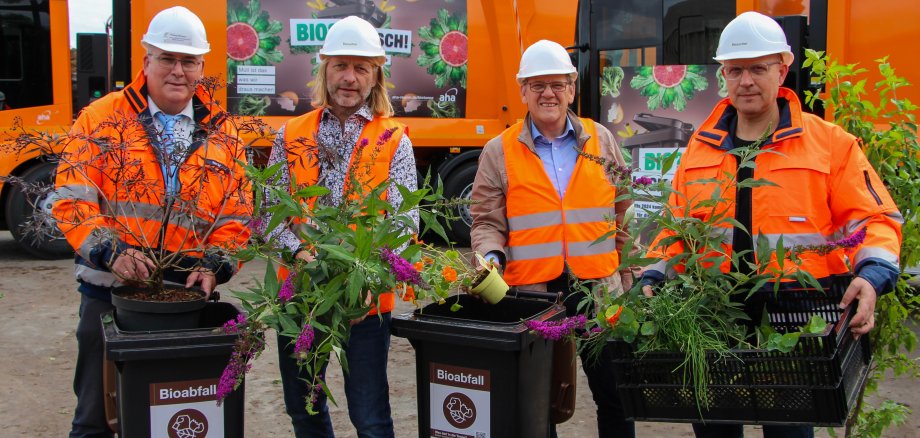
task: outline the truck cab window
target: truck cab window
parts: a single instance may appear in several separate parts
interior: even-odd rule
[[[47,85],[51,83],[51,55],[49,2],[39,2],[23,0],[5,0],[0,5],[0,60],[0,91],[5,95],[5,104],[12,108],[22,108],[53,104],[52,88]]]
[[[722,31],[727,24],[735,15],[735,0],[672,0],[665,2],[662,17],[662,64],[716,64],[712,57],[715,52]]]

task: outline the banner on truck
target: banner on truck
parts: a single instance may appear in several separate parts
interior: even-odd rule
[[[264,116],[296,116],[312,110],[311,99],[312,87],[320,62],[318,55],[329,29],[340,19],[350,15],[356,15],[370,22],[377,30],[387,56],[384,71],[388,85],[388,93],[397,116],[463,118],[465,113],[468,48],[466,2],[462,0],[436,0],[413,2],[379,0],[362,2],[332,2],[324,0],[232,0],[228,2],[227,53],[228,109],[235,114]]]
[[[656,182],[661,181],[670,182],[679,163],[679,158],[692,135],[705,120],[719,101],[727,95],[724,81],[719,73],[719,65],[667,65],[620,67],[615,62],[634,62],[625,51],[608,51],[601,56],[603,66],[600,79],[601,105],[600,122],[612,132],[625,155],[631,158],[634,179],[645,176]],[[661,206],[658,202],[636,202],[636,217],[643,218],[660,210]],[[663,172],[662,159],[674,153],[678,154],[672,166],[667,172]],[[650,195],[660,195],[658,191],[650,191]]]

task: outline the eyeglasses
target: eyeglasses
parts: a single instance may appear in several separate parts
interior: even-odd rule
[[[778,62],[759,63],[746,66],[723,65],[722,70],[723,76],[728,80],[739,80],[742,76],[744,71],[746,70],[755,78],[762,78],[766,76],[770,69],[770,66],[782,63],[777,61]]]
[[[548,86],[554,93],[562,92],[566,90],[567,86],[571,84],[570,82],[554,82],[550,83],[542,82],[533,82],[527,84],[529,89],[535,93],[543,93]]]
[[[159,66],[171,70],[175,67],[176,63],[180,63],[183,71],[188,72],[193,72],[198,70],[201,66],[202,62],[196,59],[179,59],[172,57],[159,55],[157,56],[153,56],[158,62]]]

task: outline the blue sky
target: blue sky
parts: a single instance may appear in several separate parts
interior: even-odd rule
[[[112,0],[72,0],[68,2],[69,14],[70,43],[71,47],[76,47],[76,33],[105,33],[105,23],[111,15],[112,4]]]

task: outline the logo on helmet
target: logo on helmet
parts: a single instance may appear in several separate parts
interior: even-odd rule
[[[187,35],[165,32],[164,35],[164,40],[168,42],[177,43],[189,43],[192,39]]]

